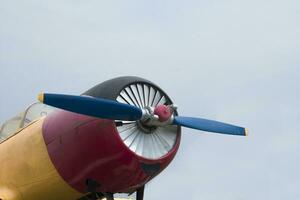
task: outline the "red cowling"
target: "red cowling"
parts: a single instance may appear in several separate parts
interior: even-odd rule
[[[114,121],[110,120],[95,118],[60,110],[46,117],[43,127],[43,133],[49,155],[54,165],[61,176],[68,184],[81,193],[87,192],[86,180],[91,179],[95,181],[99,184],[98,192],[110,192],[114,193],[119,192],[129,193],[134,191],[138,188],[143,185],[167,167],[174,157],[179,147],[180,141],[180,128],[178,128],[178,136],[175,144],[169,153],[158,159],[153,160],[144,158],[131,151],[122,141],[117,131]]]

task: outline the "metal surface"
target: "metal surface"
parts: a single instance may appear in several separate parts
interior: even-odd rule
[[[95,189],[103,194],[117,192],[132,193],[152,179],[167,167],[176,155],[180,142],[180,127],[176,126],[175,143],[169,144],[172,148],[163,156],[156,159],[151,159],[138,155],[125,144],[117,130],[115,122],[111,120],[95,118],[62,110],[52,113],[44,119],[38,119],[30,123],[35,118],[48,113],[42,112],[36,106],[28,116],[28,124],[24,124],[25,127],[0,144],[0,199],[7,200],[32,200],[43,199],[52,200],[56,199],[73,200],[85,196],[87,189],[86,181],[90,179],[95,180],[99,186]],[[95,97],[101,97],[115,100],[124,87],[133,83],[150,83],[149,81],[135,77],[122,77],[104,82],[90,90],[91,94],[85,94]],[[137,85],[137,90],[132,92],[135,103],[141,106],[157,104],[165,100],[166,105],[172,103],[163,92],[155,91],[156,85],[151,88],[144,88],[143,94],[138,93],[143,85]],[[158,128],[149,128],[137,123],[138,127],[151,136],[153,131],[163,132]],[[173,128],[162,131],[173,135]],[[163,143],[160,141],[156,142],[149,140],[153,144]]]
[[[73,200],[83,195],[71,188],[60,176],[55,169],[48,155],[45,143],[42,134],[42,125],[45,120],[41,119],[32,123],[25,128],[16,133],[14,136],[3,142],[0,146],[0,161],[1,165],[0,170],[0,199],[7,200],[39,200],[43,199],[52,200]]]
[[[211,120],[200,118],[186,117],[180,116],[174,118],[173,124],[186,127],[204,131],[213,132],[217,133],[233,135],[242,136],[247,136],[247,131],[245,128],[225,123],[212,120]]]
[[[122,120],[139,120],[142,116],[142,110],[136,107],[137,106],[132,106],[127,104],[116,102],[117,101],[101,98],[95,98],[88,96],[57,94],[43,93],[39,95],[39,100],[44,103],[52,106],[73,112],[90,116],[101,118],[117,120],[117,119]]]
[[[114,121],[95,118],[66,111],[61,110],[48,116],[45,121],[43,128],[43,133],[49,155],[54,165],[61,176],[73,188],[82,193],[86,192],[86,179],[94,179],[99,185],[98,192],[119,192],[130,193],[145,184],[151,179],[167,167],[174,157],[178,149],[180,141],[180,129],[178,128],[178,137],[174,146],[167,155],[158,159],[146,159],[134,153],[124,144],[117,131]],[[144,164],[146,168],[154,165],[160,167],[153,173],[147,173],[143,167]]]
[[[138,155],[148,159],[156,159],[161,157],[167,154],[173,147],[176,141],[178,133],[177,130],[177,126],[170,125],[158,127],[152,126],[143,126],[143,124],[139,122],[122,121],[123,125],[117,127],[119,134],[123,141],[129,149]],[[152,85],[147,83],[136,83],[126,86],[120,93],[116,100],[121,103],[125,103],[131,105],[136,106],[142,109],[146,107],[150,107],[153,108],[161,104],[168,105],[172,104],[170,100],[163,91]]]

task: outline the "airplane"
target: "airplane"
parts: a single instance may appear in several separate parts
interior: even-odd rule
[[[166,93],[157,85],[145,79],[132,76],[126,76],[108,80],[88,90],[81,95],[74,95],[43,93],[38,96],[39,102],[35,103],[20,114],[4,123],[0,129],[0,200],[93,200],[102,199],[113,200],[117,193],[135,194],[137,200],[143,200],[145,185],[164,170],[174,158],[179,148],[181,137],[181,127],[185,127],[203,131],[242,136],[247,136],[247,129],[242,127],[206,119],[182,116],[178,114],[177,107]]]

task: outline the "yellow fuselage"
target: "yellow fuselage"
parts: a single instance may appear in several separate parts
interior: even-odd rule
[[[41,119],[34,122],[10,138],[4,141],[0,145],[0,199],[5,200],[40,200],[44,199],[51,200],[73,200],[77,199],[83,195],[70,187],[60,176],[57,172],[49,157],[42,133],[42,126],[45,119]]]

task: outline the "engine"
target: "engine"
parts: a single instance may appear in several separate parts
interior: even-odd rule
[[[179,147],[181,134],[180,126],[173,125],[163,126],[155,126],[137,121],[127,121],[103,119],[75,113],[63,110],[58,110],[46,117],[43,127],[43,136],[45,140],[50,158],[52,162],[62,178],[75,189],[82,193],[91,192],[91,190],[104,193],[130,193],[135,191],[156,176],[167,167],[174,157]],[[81,95],[85,96],[108,99],[127,104],[144,109],[154,110],[158,105],[172,105],[172,101],[164,91],[156,85],[149,81],[138,77],[121,77],[106,81],[96,86]],[[177,112],[175,111],[170,114],[176,116]]]

